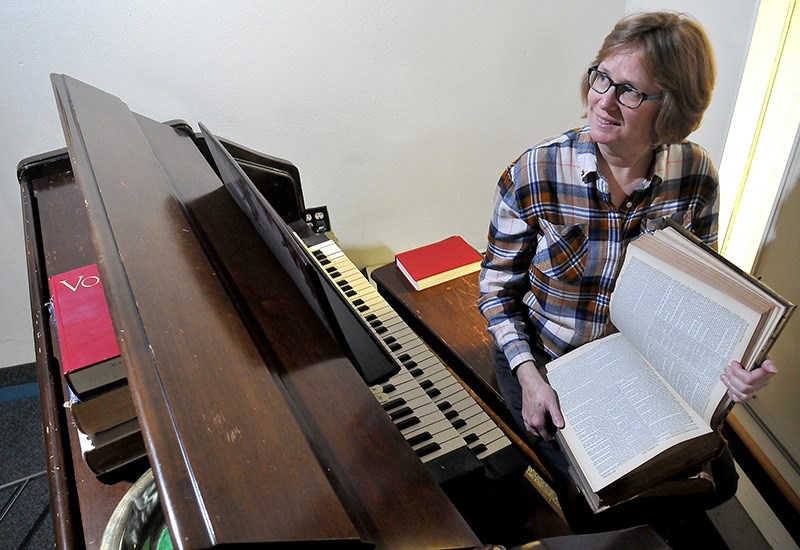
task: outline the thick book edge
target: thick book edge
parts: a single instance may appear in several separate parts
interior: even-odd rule
[[[104,392],[127,383],[125,368],[121,355],[102,362],[89,365],[79,370],[75,370],[65,375],[68,384],[73,392],[81,399],[89,399]]]
[[[641,465],[616,482],[597,492],[601,502],[612,506],[640,495],[654,488],[659,484],[681,475],[687,476],[687,472],[694,470],[701,464],[718,456],[725,445],[725,441],[715,432],[711,432],[678,444]]]
[[[712,485],[706,485],[707,476],[698,476],[698,471],[704,464],[718,456],[727,443],[717,432],[710,432],[677,444],[630,471],[626,475],[595,492],[563,438],[558,438],[568,462],[570,475],[584,496],[592,511],[596,513],[639,497],[695,494],[714,489]]]
[[[124,384],[106,391],[90,398],[82,400],[72,392],[71,388],[67,385],[68,400],[63,404],[71,413],[78,430],[90,436],[109,429],[136,418],[137,414],[128,385]]]
[[[637,497],[646,498],[670,496],[678,496],[697,495],[713,493],[716,487],[710,460],[702,464],[701,468],[691,470],[684,475],[669,479],[642,493]]]
[[[89,468],[95,475],[99,475],[110,472],[145,456],[146,452],[143,436],[137,419],[133,419],[103,432],[93,435],[85,434],[75,426],[83,460]]]

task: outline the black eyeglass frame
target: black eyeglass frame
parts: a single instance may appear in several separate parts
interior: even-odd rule
[[[637,109],[644,101],[660,99],[664,97],[664,92],[653,94],[647,94],[637,89],[629,84],[625,84],[615,83],[608,74],[598,69],[598,66],[591,66],[587,72],[587,81],[591,89],[600,94],[604,94],[609,91],[612,87],[615,89],[615,95],[617,102],[631,109]],[[608,80],[609,84],[608,88],[603,91],[596,89],[592,83],[592,73],[594,72],[603,76]],[[641,99],[637,105],[632,106],[622,102],[621,98],[622,94],[629,91],[635,92],[640,95]]]

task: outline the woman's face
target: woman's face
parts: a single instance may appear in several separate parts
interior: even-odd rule
[[[642,149],[651,147],[655,120],[661,105],[660,100],[647,100],[634,110],[622,105],[616,99],[615,88],[612,87],[602,95],[590,88],[588,92],[588,119],[592,139],[608,151],[623,157],[627,154],[638,154]],[[637,50],[625,50],[612,55],[602,60],[598,67],[600,71],[607,73],[615,84],[628,84],[646,94],[656,94],[660,92],[644,69],[640,54]]]

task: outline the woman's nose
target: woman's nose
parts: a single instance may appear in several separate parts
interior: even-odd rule
[[[615,89],[612,87],[603,94],[599,94],[598,103],[604,110],[608,110],[617,108],[618,104],[615,93]]]

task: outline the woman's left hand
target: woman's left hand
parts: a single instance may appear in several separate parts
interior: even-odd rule
[[[722,381],[728,389],[728,395],[733,401],[738,403],[745,402],[755,397],[757,391],[766,386],[777,372],[777,368],[771,359],[767,358],[758,368],[748,371],[737,361],[732,361],[730,365],[726,366],[721,377]]]

